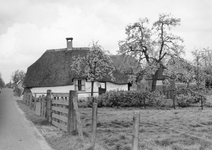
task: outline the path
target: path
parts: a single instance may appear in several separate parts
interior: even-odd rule
[[[2,89],[1,93],[0,94],[0,150],[51,150],[51,148],[47,145],[45,140],[44,139],[40,134],[33,124],[26,120],[24,115],[23,113],[18,107],[16,103],[16,99],[13,95],[12,89]]]

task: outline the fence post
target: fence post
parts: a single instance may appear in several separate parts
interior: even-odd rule
[[[146,101],[144,97],[143,104],[143,108],[147,109],[146,108]]]
[[[173,108],[176,109],[176,94],[174,90],[173,93]]]
[[[43,97],[39,96],[40,109],[40,116],[42,116],[42,98]]]
[[[43,116],[43,95],[41,95],[40,98],[41,110],[41,115],[39,116]]]
[[[173,99],[173,108],[176,109],[175,100],[175,96]]]
[[[26,105],[26,90],[24,93],[23,100]]]
[[[41,98],[42,108],[42,116],[46,117],[45,116],[45,104],[44,106],[45,102],[45,99],[43,94]]]
[[[78,134],[82,140],[83,141],[84,141],[82,127],[82,125],[79,112],[78,107],[78,105],[77,98],[74,98],[73,101],[74,109],[75,111],[77,124]]]
[[[47,102],[47,118],[48,122],[51,122],[52,116],[52,112],[51,114],[52,108],[52,103],[51,94],[51,90],[47,90],[46,100]]]
[[[35,107],[35,111],[36,115],[41,116],[41,105],[40,98],[42,97],[38,96],[37,100],[36,98]],[[36,96],[37,98],[37,95]]]
[[[139,143],[138,145],[139,139],[139,127],[140,117],[140,113],[136,112],[133,114],[133,130],[132,145],[132,150],[139,150]]]
[[[37,98],[37,94],[35,92],[34,97],[34,112],[36,110],[36,106]]]
[[[94,102],[93,104],[92,111],[92,146],[93,150],[95,149],[96,135],[97,121],[97,103]]]
[[[28,105],[28,91],[24,92],[26,93],[25,96],[26,102],[27,107]]]
[[[203,111],[203,97],[201,95],[201,108]]]
[[[33,93],[29,92],[29,106],[31,110],[32,108],[32,94]]]
[[[69,95],[69,99],[68,114],[68,122],[67,129],[67,133],[70,133],[74,131],[75,129],[76,131],[76,120],[73,102],[73,99],[77,98],[77,92],[75,91],[70,90]]]
[[[27,91],[27,106],[29,106],[29,91]]]
[[[29,108],[30,106],[30,92],[28,90],[27,95],[27,101]]]
[[[45,119],[47,116],[47,100],[45,95],[43,95],[43,105],[44,106],[43,109],[44,107],[43,112]]]

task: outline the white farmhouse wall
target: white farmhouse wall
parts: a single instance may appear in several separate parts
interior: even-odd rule
[[[69,85],[71,86],[63,86],[49,87],[36,87],[31,89],[31,91],[33,94],[36,93],[46,93],[48,89],[49,90],[50,90],[54,93],[69,93],[70,90],[74,90],[74,85]]]
[[[31,89],[32,94],[39,93],[41,94],[38,94],[37,95],[37,96],[42,95],[46,93],[47,93],[47,90],[51,90],[54,93],[69,93],[70,90],[75,90],[75,86],[73,85],[69,85],[71,86],[64,86],[48,87],[36,87]],[[85,82],[85,91],[78,91],[78,98],[82,100],[86,99],[87,97],[91,96],[91,82]],[[122,85],[116,84],[110,82],[106,82],[106,89],[107,91],[114,90],[128,90],[128,85],[126,84]],[[99,94],[99,87],[101,86],[103,89],[104,84],[99,82],[94,82],[94,91],[93,95],[96,96],[100,95]],[[44,93],[42,94],[40,93]]]
[[[91,82],[86,82],[85,87],[86,85],[86,92],[91,92]],[[93,91],[98,93],[99,83],[98,82],[94,82],[94,87]]]
[[[107,91],[116,90],[128,90],[128,84],[124,84],[122,85],[116,84],[109,82],[107,82],[106,85],[106,89]]]
[[[128,84],[120,84],[122,85],[118,84],[115,84],[110,82],[106,82],[106,91],[117,90],[128,90]],[[103,89],[104,84],[103,84],[100,82],[94,82],[94,96],[98,96],[99,90],[100,85]],[[91,82],[86,82],[85,87],[86,85],[86,91],[87,93],[91,93]]]

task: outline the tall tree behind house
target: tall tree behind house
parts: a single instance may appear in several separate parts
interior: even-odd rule
[[[140,65],[145,69],[144,74],[152,77],[152,85],[151,87],[152,91],[156,90],[156,85],[159,74],[159,70],[164,67],[164,62],[172,56],[180,56],[184,52],[183,49],[182,42],[183,42],[182,38],[171,33],[171,28],[180,25],[180,18],[175,18],[168,14],[160,14],[158,20],[154,22],[151,28],[149,26],[149,21],[147,18],[138,20],[139,21],[127,26],[125,30],[128,37],[124,40],[119,42],[119,53],[126,55],[130,55],[139,61]]]

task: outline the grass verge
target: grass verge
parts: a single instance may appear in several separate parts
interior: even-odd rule
[[[98,108],[97,138],[96,150],[131,150],[132,145],[133,111],[139,111],[140,113],[139,148],[143,150],[212,150],[212,109],[205,107],[203,111],[196,107],[191,107],[189,108],[179,108],[175,110],[171,109],[163,109],[163,110],[151,108],[146,109],[132,108]],[[74,134],[66,134],[58,129],[46,123],[44,118],[36,116],[33,111],[29,109],[30,108],[21,102],[23,101],[18,101],[19,107],[26,113],[26,117],[34,123],[46,139],[49,144],[56,150],[90,150],[90,138],[89,136],[91,132],[91,108],[79,108],[83,124],[83,128],[85,141],[84,143]]]
[[[76,133],[68,134],[51,125],[44,117],[38,116],[36,115],[34,111],[24,104],[22,100],[17,100],[17,102],[19,106],[23,111],[24,112],[27,119],[34,123],[34,124],[40,132],[44,137],[51,147],[56,150],[89,150],[91,146],[89,138],[85,138],[85,140],[83,143],[78,137]],[[105,150],[102,146],[97,143],[95,147],[95,150]]]

